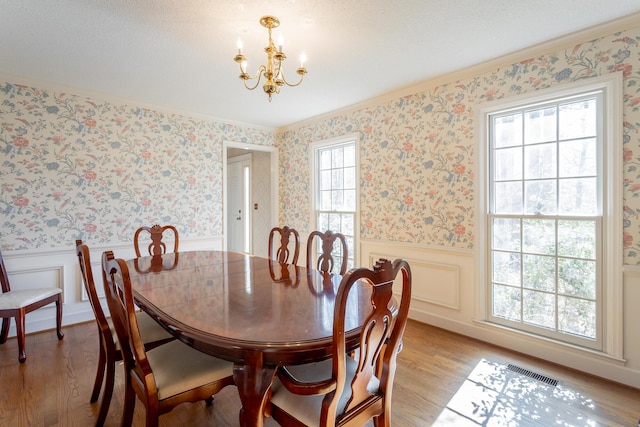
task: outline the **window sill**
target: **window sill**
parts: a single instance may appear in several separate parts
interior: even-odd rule
[[[551,348],[556,351],[566,353],[579,354],[586,357],[593,358],[620,366],[626,366],[627,362],[626,359],[613,356],[603,351],[594,350],[568,343],[522,331],[482,320],[473,320],[473,323],[484,330],[494,333],[498,333],[502,337],[509,337],[523,342],[534,343],[540,347]],[[491,342],[497,345],[505,346],[501,340],[491,340]]]

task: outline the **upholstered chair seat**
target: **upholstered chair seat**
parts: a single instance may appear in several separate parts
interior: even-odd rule
[[[212,383],[224,377],[229,376],[233,368],[233,363],[221,359],[215,358],[192,348],[177,340],[146,352],[151,368],[153,372],[158,390],[158,400],[163,400],[179,394],[186,390],[194,389],[205,383]]]
[[[307,426],[319,426],[322,406],[325,395],[315,395],[303,396],[289,392],[282,384],[277,377],[272,387],[272,394],[271,402],[283,408],[289,408],[289,414]],[[287,366],[288,370],[294,377],[302,382],[309,383],[319,382],[330,379],[332,375],[332,359],[320,362],[295,366]],[[345,383],[350,384],[354,377],[357,367],[357,361],[350,357],[346,357],[346,379]],[[346,388],[336,408],[338,413],[343,413],[348,400],[351,396],[350,389]],[[373,375],[366,389],[372,396],[379,388],[379,379]]]
[[[13,290],[3,293],[0,299],[0,310],[6,310],[23,308],[46,298],[59,294],[63,291],[58,288],[41,288],[39,289]]]

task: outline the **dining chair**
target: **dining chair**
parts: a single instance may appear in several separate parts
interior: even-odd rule
[[[6,343],[8,337],[10,320],[15,317],[16,329],[16,335],[18,343],[18,357],[19,363],[24,363],[26,359],[25,344],[25,320],[26,314],[55,302],[56,310],[56,329],[58,340],[63,340],[64,334],[61,329],[62,319],[62,290],[57,287],[48,287],[19,290],[11,290],[8,274],[3,259],[1,251],[0,253],[0,283],[2,292],[0,295],[0,316],[2,319],[2,326],[0,332],[0,344]]]
[[[339,254],[341,255],[340,260],[340,265],[339,274],[343,275],[347,272],[348,254],[348,249],[346,239],[343,234],[328,230],[323,233],[319,231],[313,231],[309,236],[307,242],[307,268],[332,273],[336,264],[333,252],[336,247],[336,242],[339,242],[340,246]],[[314,252],[320,253],[315,261],[313,261],[313,256]],[[314,241],[319,239],[322,246],[314,245]]]
[[[160,255],[167,252],[167,247],[166,243],[162,241],[165,231],[173,233],[174,241],[173,253],[178,252],[179,242],[179,235],[177,229],[172,225],[168,225],[160,226],[158,223],[150,227],[146,226],[139,227],[134,234],[134,246],[136,257],[141,257],[140,244],[140,238],[142,233],[148,234],[151,240],[147,248],[149,255]]]
[[[270,231],[268,245],[268,257],[283,264],[297,264],[300,248],[300,237],[298,231],[295,229],[285,225],[284,227],[275,227]],[[275,253],[274,252],[274,247],[278,244],[275,239],[280,236],[279,245]],[[293,239],[293,252],[289,248],[289,244]]]
[[[93,310],[98,328],[99,346],[98,366],[90,400],[91,404],[97,401],[104,381],[104,389],[96,426],[102,426],[106,419],[112,396],[114,387],[116,363],[122,360],[122,354],[115,329],[110,318],[105,314],[95,284],[91,266],[90,251],[87,245],[81,240],[76,240],[76,251],[84,287]],[[136,314],[141,335],[146,349],[151,349],[176,339],[147,314],[138,310]]]
[[[271,392],[271,415],[281,426],[362,426],[372,418],[376,427],[389,427],[393,383],[396,367],[396,359],[406,325],[411,294],[411,274],[409,264],[404,260],[389,261],[381,258],[372,269],[362,268],[352,269],[343,277],[336,295],[333,325],[333,353],[330,359],[312,364],[279,367]],[[347,302],[350,292],[357,290],[362,291],[368,287],[371,291],[371,312],[363,324],[358,352],[350,353],[345,344],[345,321],[347,317]],[[393,285],[400,272],[402,276],[401,296],[395,319],[389,307],[393,305]]]
[[[213,401],[213,395],[226,386],[234,384],[233,377],[233,363],[207,355],[190,347],[178,340],[163,345],[147,351],[143,346],[127,263],[121,259],[116,259],[111,251],[103,252],[102,261],[103,278],[107,300],[123,355],[125,375],[125,390],[122,426],[131,426],[137,397],[144,404],[146,411],[146,426],[158,426],[159,416],[170,411],[181,403],[205,400],[209,406]]]

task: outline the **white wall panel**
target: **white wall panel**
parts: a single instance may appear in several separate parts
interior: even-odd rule
[[[412,290],[412,299],[441,306],[458,310],[460,307],[459,299],[460,289],[460,269],[459,265],[429,262],[416,259],[403,257],[408,261],[410,266],[413,277],[428,278],[428,280],[414,281],[415,285]],[[392,255],[374,252],[369,253],[369,265],[373,265],[378,259],[383,258],[389,259],[393,261],[394,257]]]

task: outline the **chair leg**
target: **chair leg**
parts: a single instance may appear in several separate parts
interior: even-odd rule
[[[100,405],[100,409],[98,419],[95,426],[102,426],[107,417],[108,411],[112,397],[114,388],[115,376],[115,361],[107,357],[103,366],[106,366],[105,385],[102,400]],[[135,400],[135,395],[132,388],[132,393]],[[131,412],[133,413],[133,409]],[[125,398],[126,401],[126,395]]]
[[[10,317],[6,317],[2,319],[2,325],[0,333],[0,344],[1,344],[5,343],[8,337]]]
[[[103,346],[103,340],[101,334],[99,337],[99,356],[97,370],[93,388],[91,396],[90,402],[93,403],[97,401],[101,390],[105,371],[105,366],[107,362],[106,358],[106,352]]]
[[[132,424],[135,406],[136,395],[132,385],[131,384],[131,379],[128,373],[126,373],[125,388],[124,405],[123,410],[122,423],[122,427],[130,427]]]
[[[26,359],[25,346],[25,316],[26,314],[24,309],[20,309],[17,314],[15,318],[16,324],[16,334],[18,343],[19,351],[19,362],[24,363]]]
[[[62,305],[61,294],[59,294],[57,299],[55,303],[56,305],[56,326],[57,336],[59,340],[63,340],[64,334],[61,329],[62,323]]]
[[[155,399],[154,397],[147,396],[145,405],[146,417],[146,427],[158,427],[159,423],[159,403],[156,395]]]
[[[157,406],[155,407],[156,411],[152,410],[146,409],[146,427],[158,427],[159,423],[159,415],[157,411]]]

